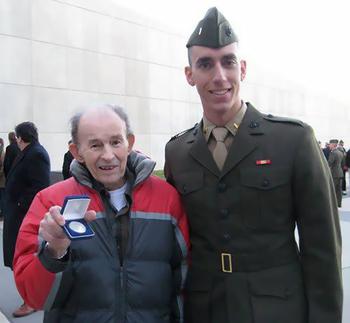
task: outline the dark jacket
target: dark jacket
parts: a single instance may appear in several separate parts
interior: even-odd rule
[[[302,122],[289,119],[263,115],[248,103],[247,111],[231,146],[222,171],[217,168],[203,135],[201,125],[197,125],[182,135],[176,136],[166,145],[166,156],[165,173],[168,181],[174,185],[181,194],[190,225],[192,265],[189,269],[185,310],[185,323],[271,323],[340,323],[342,317],[341,236],[338,212],[330,171],[310,127]],[[300,238],[298,250],[294,232],[297,224]]]
[[[103,323],[183,323],[182,298],[182,287],[185,279],[188,242],[187,220],[177,192],[172,186],[157,177],[151,176],[155,163],[143,155],[132,152],[129,156],[127,190],[126,195],[129,205],[129,212],[119,213],[111,205],[108,194],[102,185],[93,180],[85,167],[74,161],[71,169],[74,177],[51,186],[37,194],[21,228],[17,243],[14,272],[18,289],[28,304],[36,308],[45,308],[45,322],[50,323]],[[88,195],[91,199],[89,209],[97,211],[97,219],[90,224],[96,234],[92,239],[72,241],[69,252],[65,259],[57,260],[50,258],[38,242],[38,228],[41,219],[52,205],[62,205],[65,195]],[[121,234],[128,222],[128,240]],[[127,246],[122,258],[120,254],[125,242]],[[118,221],[125,214],[128,221]]]
[[[5,178],[3,165],[4,163],[4,155],[5,155],[4,151],[0,151],[0,213],[1,211],[1,203],[2,199],[1,198],[2,190],[4,189],[5,185]]]
[[[13,163],[15,160],[16,156],[20,153],[20,149],[18,147],[16,143],[12,143],[6,147],[4,162],[4,172],[6,179],[7,177]]]
[[[349,169],[350,167],[350,149],[349,149],[346,154],[345,160],[345,164]]]
[[[63,163],[62,168],[63,179],[67,179],[72,176],[70,172],[70,167],[71,163],[74,158],[70,151],[67,151],[64,155],[64,159]]]
[[[13,259],[18,231],[25,215],[36,193],[49,185],[50,175],[50,162],[48,154],[44,147],[37,142],[27,146],[17,157],[7,176],[3,205],[4,220],[3,233],[3,241],[4,265],[12,268]]]
[[[324,155],[326,159],[327,160],[328,160],[330,152],[331,152],[331,149],[328,147],[326,147],[322,149]]]

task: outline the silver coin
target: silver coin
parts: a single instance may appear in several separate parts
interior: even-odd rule
[[[73,221],[69,223],[69,228],[74,231],[81,234],[86,232],[86,226],[81,223],[77,221]]]

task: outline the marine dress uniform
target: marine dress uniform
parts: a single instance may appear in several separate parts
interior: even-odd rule
[[[166,158],[165,173],[168,181],[174,185],[180,193],[189,219],[192,250],[192,266],[189,271],[187,289],[187,312],[188,322],[203,323],[320,323],[341,322],[342,295],[341,290],[341,245],[339,220],[331,175],[310,127],[299,121],[263,115],[247,102],[247,111],[229,150],[223,169],[219,170],[208,148],[201,123],[180,136],[174,138],[166,145]],[[297,224],[300,238],[299,249],[296,243],[294,233]]]
[[[191,246],[191,262],[187,279],[185,303],[185,323],[342,323],[341,234],[336,199],[330,172],[311,128],[301,121],[262,114],[250,104],[242,104],[242,115],[234,132],[229,126],[229,138],[221,139],[228,149],[223,165],[214,160],[214,149],[207,134],[214,128],[204,119],[186,132],[173,137],[167,144],[165,151],[165,174],[167,179],[180,192],[189,221]],[[212,8],[198,25],[187,44],[218,48],[237,41],[229,24],[216,8]],[[296,225],[300,237],[298,245],[295,238]]]

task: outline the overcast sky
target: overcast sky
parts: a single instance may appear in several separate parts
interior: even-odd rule
[[[204,15],[208,8],[216,6],[230,22],[233,28],[237,33],[249,63],[252,62],[267,71],[270,70],[274,73],[294,82],[321,93],[326,94],[350,105],[350,46],[349,42],[350,24],[348,0],[223,0],[214,1],[206,0],[129,0],[116,0],[119,4],[133,9],[144,15],[153,17],[167,24],[187,37],[191,34],[197,23]]]

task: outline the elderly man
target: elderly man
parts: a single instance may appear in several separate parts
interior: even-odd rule
[[[188,243],[187,221],[177,193],[167,182],[151,175],[156,164],[144,155],[132,151],[135,138],[130,128],[128,118],[121,108],[108,105],[87,110],[74,116],[71,123],[72,143],[69,148],[75,159],[71,167],[72,177],[40,192],[33,202],[19,233],[14,268],[17,286],[21,294],[32,307],[45,310],[44,322],[79,322],[83,323],[110,322],[150,323],[161,322],[182,322],[181,288],[186,270],[186,259]],[[89,195],[91,202],[86,217],[96,235],[89,239],[70,241],[62,229],[65,221],[59,210],[66,195]]]
[[[216,8],[212,8],[199,23],[187,43],[189,63],[185,70],[188,83],[196,88],[202,102],[203,116],[201,122],[190,129],[172,138],[166,147],[165,173],[168,181],[174,185],[180,193],[189,219],[191,246],[191,264],[188,275],[185,309],[186,323],[341,323],[342,313],[341,240],[338,212],[330,172],[311,128],[301,121],[262,114],[249,103],[244,102],[240,95],[241,83],[246,75],[246,62],[240,56],[237,37],[230,24]],[[296,242],[294,233],[296,224],[299,232],[299,249]]]

